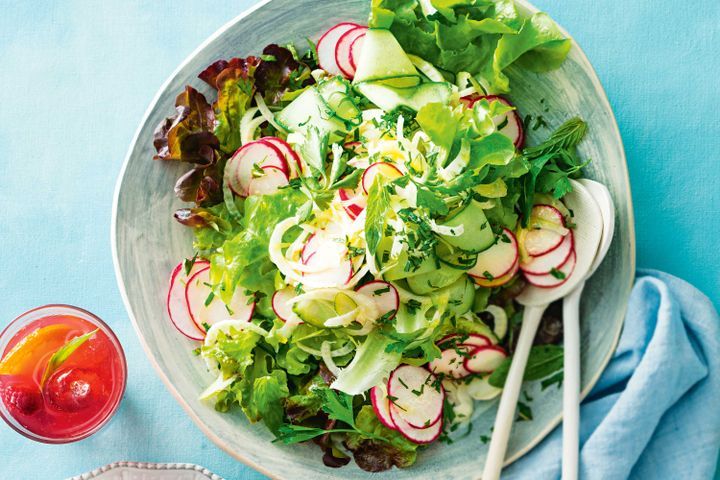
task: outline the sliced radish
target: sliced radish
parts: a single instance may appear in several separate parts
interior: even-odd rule
[[[512,270],[518,258],[518,248],[517,241],[514,234],[509,230],[505,228],[494,245],[478,254],[475,265],[468,272],[469,275],[476,278],[492,281],[504,276]]]
[[[332,75],[343,75],[335,59],[335,54],[338,42],[341,37],[344,33],[361,26],[355,23],[343,22],[331,28],[321,36],[316,45],[318,57],[318,62],[320,67]]]
[[[289,168],[282,152],[270,142],[256,141],[247,144],[238,149],[228,161],[225,167],[225,177],[228,184],[232,191],[241,196],[248,196],[251,182],[254,178],[253,173],[257,168],[261,168],[267,166],[273,166],[284,172],[287,178],[289,172]]]
[[[475,283],[479,286],[487,288],[491,288],[503,285],[509,282],[514,278],[517,273],[519,269],[519,262],[517,259],[511,271],[502,276],[491,280],[485,278],[475,277],[471,277]]]
[[[287,287],[276,291],[273,295],[271,300],[272,308],[277,317],[284,322],[297,320],[297,315],[292,309],[292,305],[290,302],[296,295],[294,288],[290,287]],[[296,323],[303,323],[300,321]]]
[[[370,395],[371,403],[376,415],[381,423],[386,427],[396,431],[396,427],[391,417],[390,410],[390,403],[385,390],[385,386],[378,386],[371,388]]]
[[[249,195],[264,195],[276,193],[279,188],[289,184],[289,179],[285,172],[276,166],[263,166],[261,168],[264,173],[263,175],[253,178],[250,182],[248,191]]]
[[[191,318],[197,327],[204,330],[204,325],[212,325],[218,322],[229,319],[249,321],[253,314],[255,306],[253,297],[245,293],[244,289],[240,288],[236,289],[229,305],[225,304],[220,298],[212,295],[212,289],[210,285],[210,267],[205,267],[194,274],[188,281],[185,291],[185,296]]]
[[[355,73],[355,68],[352,61],[352,46],[356,39],[365,35],[367,27],[360,26],[347,31],[338,40],[335,53],[335,57],[336,63],[345,77],[352,79]]]
[[[365,194],[368,194],[371,187],[377,175],[382,175],[390,179],[398,178],[402,176],[402,172],[397,167],[390,163],[386,162],[377,162],[370,165],[363,173],[361,181],[362,187]]]
[[[469,357],[465,359],[465,368],[472,373],[479,374],[490,373],[500,366],[507,356],[507,354],[504,349],[498,346],[483,346],[485,347],[480,347],[473,351]]]
[[[338,189],[338,195],[342,205],[349,217],[354,220],[362,213],[367,203],[367,197],[348,189]]]
[[[553,273],[542,275],[525,274],[525,278],[530,284],[540,288],[553,288],[561,285],[566,282],[573,272],[576,264],[576,254],[573,250],[567,261]]]
[[[303,170],[299,155],[295,152],[291,145],[285,141],[277,137],[262,137],[259,141],[270,143],[280,150],[284,156],[289,168],[289,172],[290,178],[296,178]]]
[[[468,335],[468,338],[462,341],[461,345],[476,347],[480,347],[489,346],[493,344],[491,340],[487,337],[483,335],[472,333]]]
[[[398,415],[399,411],[391,404],[390,411],[391,417],[396,426],[396,430],[409,440],[418,444],[429,444],[436,440],[441,435],[443,423],[441,419],[427,428],[420,429],[412,426],[400,416]]]
[[[430,371],[436,374],[440,374],[457,379],[466,377],[472,373],[464,367],[464,359],[473,350],[478,347],[462,345],[458,345],[454,347],[442,350],[440,358],[435,358],[429,362],[429,367]]]
[[[398,310],[400,301],[397,289],[390,283],[379,280],[374,280],[356,289],[356,291],[374,300],[375,303],[378,308],[380,316],[393,312],[388,318],[388,321],[395,317]]]
[[[520,269],[525,273],[536,275],[542,275],[550,273],[553,268],[557,268],[564,265],[574,248],[574,237],[571,231],[569,234],[565,236],[560,246],[541,256],[530,257],[525,261],[520,261]]]
[[[561,245],[565,237],[556,232],[546,229],[529,229],[523,239],[523,244],[525,249],[529,255],[535,257],[547,254],[557,248]]]
[[[551,205],[540,204],[533,207],[529,223],[534,224],[529,230],[526,230],[522,240],[524,248],[528,255],[533,256],[538,256],[546,254],[554,249],[559,247],[568,231],[565,227],[564,217],[560,211]],[[542,223],[557,226],[557,228],[545,228]],[[538,219],[543,223],[536,222]]]
[[[205,331],[199,329],[192,319],[190,315],[185,297],[185,291],[188,279],[200,270],[208,267],[209,263],[206,261],[196,260],[192,266],[188,274],[185,273],[183,262],[180,262],[173,270],[171,275],[169,288],[166,303],[167,310],[171,321],[177,330],[187,337],[193,340],[202,340],[205,335]]]
[[[360,53],[361,53],[364,42],[365,34],[362,35],[354,39],[351,45],[350,50],[350,63],[353,69],[357,68],[356,64],[360,57]]]
[[[445,394],[435,375],[420,367],[409,365],[401,365],[392,372],[388,381],[388,397],[391,401],[390,409],[393,422],[399,427],[397,420],[398,416],[412,427],[419,429],[425,429],[439,422],[442,416],[443,405]]]
[[[564,227],[565,225],[565,221],[563,216],[561,212],[556,208],[550,205],[542,204],[534,205],[531,211],[531,219],[534,218],[538,219],[558,225]]]
[[[474,347],[488,346],[493,344],[491,340],[487,336],[474,333],[468,334],[450,334],[443,337],[435,343],[443,350],[459,345]]]
[[[498,131],[512,140],[516,148],[522,148],[525,138],[522,122],[516,109],[502,115],[498,115],[492,119],[496,127],[503,125]],[[489,102],[494,101],[498,101],[508,106],[513,106],[509,101],[502,97],[495,95],[481,96],[474,95],[461,98],[461,101],[466,104],[468,108],[472,108],[475,103],[481,99],[485,99]]]

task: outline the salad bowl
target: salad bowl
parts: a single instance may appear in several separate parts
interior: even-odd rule
[[[303,42],[306,37],[317,39],[320,33],[340,21],[366,22],[369,5],[368,0],[335,0],[326,4],[328,15],[321,18],[315,15],[317,0],[265,0],[230,22],[208,39],[171,75],[153,100],[138,129],[128,153],[116,188],[112,222],[112,244],[115,270],[124,303],[148,357],[164,383],[204,434],[229,454],[272,478],[336,478],[336,472],[322,465],[318,451],[309,446],[272,444],[273,435],[261,424],[250,424],[243,415],[219,415],[210,403],[199,400],[200,394],[213,379],[203,362],[188,353],[197,345],[175,332],[166,314],[167,278],[178,258],[191,256],[191,231],[175,222],[169,213],[181,206],[170,187],[183,167],[154,162],[153,131],[160,121],[173,110],[176,93],[189,84],[203,93],[210,93],[197,74],[217,59],[258,53],[269,43]],[[621,138],[607,98],[590,64],[578,45],[574,43],[567,59],[559,70],[539,75],[510,68],[508,72],[514,86],[510,97],[520,110],[554,127],[576,115],[586,120],[590,130],[578,149],[583,157],[592,160],[584,175],[608,186],[616,206],[616,234],[605,261],[588,283],[581,307],[583,396],[590,391],[612,356],[621,331],[635,268],[635,247],[632,206],[627,170]],[[495,417],[496,403],[477,409],[473,415],[473,432],[449,445],[432,445],[413,467],[374,474],[374,478],[477,478],[482,470],[487,450],[486,440]],[[562,390],[554,387],[543,389],[536,383],[525,386],[532,400],[533,421],[518,422],[511,435],[506,462],[512,462],[537,445],[561,420]],[[343,478],[365,478],[369,474],[350,464],[342,472]],[[538,141],[546,132],[533,126],[527,128],[528,144]],[[518,7],[529,12],[537,11],[530,4],[517,0]],[[275,26],[279,24],[288,26],[280,33]]]

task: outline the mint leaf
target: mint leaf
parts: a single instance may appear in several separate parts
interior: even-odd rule
[[[40,385],[42,387],[50,376],[81,346],[95,334],[99,331],[99,327],[97,329],[72,339],[55,352],[48,362],[42,377]]]

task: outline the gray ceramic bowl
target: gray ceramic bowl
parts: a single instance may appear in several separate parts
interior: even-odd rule
[[[266,44],[315,38],[333,24],[343,20],[366,21],[370,0],[266,0],[224,26],[193,53],[170,77],[150,105],[131,145],[118,183],[112,221],[113,249],[117,279],[127,308],[146,353],[169,390],[206,435],[229,454],[273,478],[365,478],[369,475],[352,464],[339,471],[323,467],[318,450],[312,446],[284,446],[270,443],[272,437],[261,424],[250,425],[241,414],[229,415],[216,413],[211,406],[198,400],[198,395],[212,379],[200,361],[189,352],[196,345],[175,331],[165,314],[165,298],[169,271],[180,259],[191,254],[191,231],[172,220],[171,213],[181,205],[172,192],[173,183],[184,167],[153,160],[152,132],[156,125],[173,110],[175,96],[187,83],[209,94],[197,74],[215,59],[259,53]],[[513,99],[522,113],[542,114],[550,125],[556,126],[569,117],[578,115],[587,121],[591,129],[580,150],[583,155],[594,160],[587,170],[588,176],[609,186],[617,209],[616,235],[608,256],[587,287],[582,304],[582,365],[583,393],[589,392],[611,357],[621,331],[635,265],[633,216],[625,157],[618,128],[604,92],[588,60],[576,44],[560,70],[541,75],[512,71]],[[487,448],[479,438],[491,428],[496,406],[475,412],[473,434],[449,446],[444,444],[434,445],[422,452],[415,467],[378,474],[372,478],[475,479],[481,471]],[[535,420],[516,424],[511,438],[507,459],[510,463],[531,449],[561,421],[561,389],[551,388],[541,392],[537,385],[529,386]],[[518,0],[523,9],[534,11],[534,7]],[[318,4],[323,3],[323,15],[317,15]],[[528,142],[538,140],[531,129]]]

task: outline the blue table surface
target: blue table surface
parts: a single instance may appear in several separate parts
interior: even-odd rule
[[[0,17],[0,280],[0,327],[30,307],[55,302],[75,304],[93,311],[110,323],[126,349],[130,373],[127,394],[119,413],[104,431],[85,441],[63,447],[31,443],[0,424],[0,478],[63,478],[118,460],[199,463],[228,478],[262,478],[234,460],[207,441],[163,387],[147,361],[129,321],[117,289],[110,252],[110,221],[113,190],[127,147],[148,104],[165,79],[207,36],[254,2],[250,0],[206,3],[191,0],[23,1],[4,0]],[[710,0],[681,4],[668,0],[536,1],[570,32],[586,51],[608,93],[625,143],[635,203],[638,265],[669,271],[695,284],[717,303],[720,296],[720,262],[718,258],[720,187],[720,118],[718,114],[720,61],[717,50],[720,45],[720,3]]]

